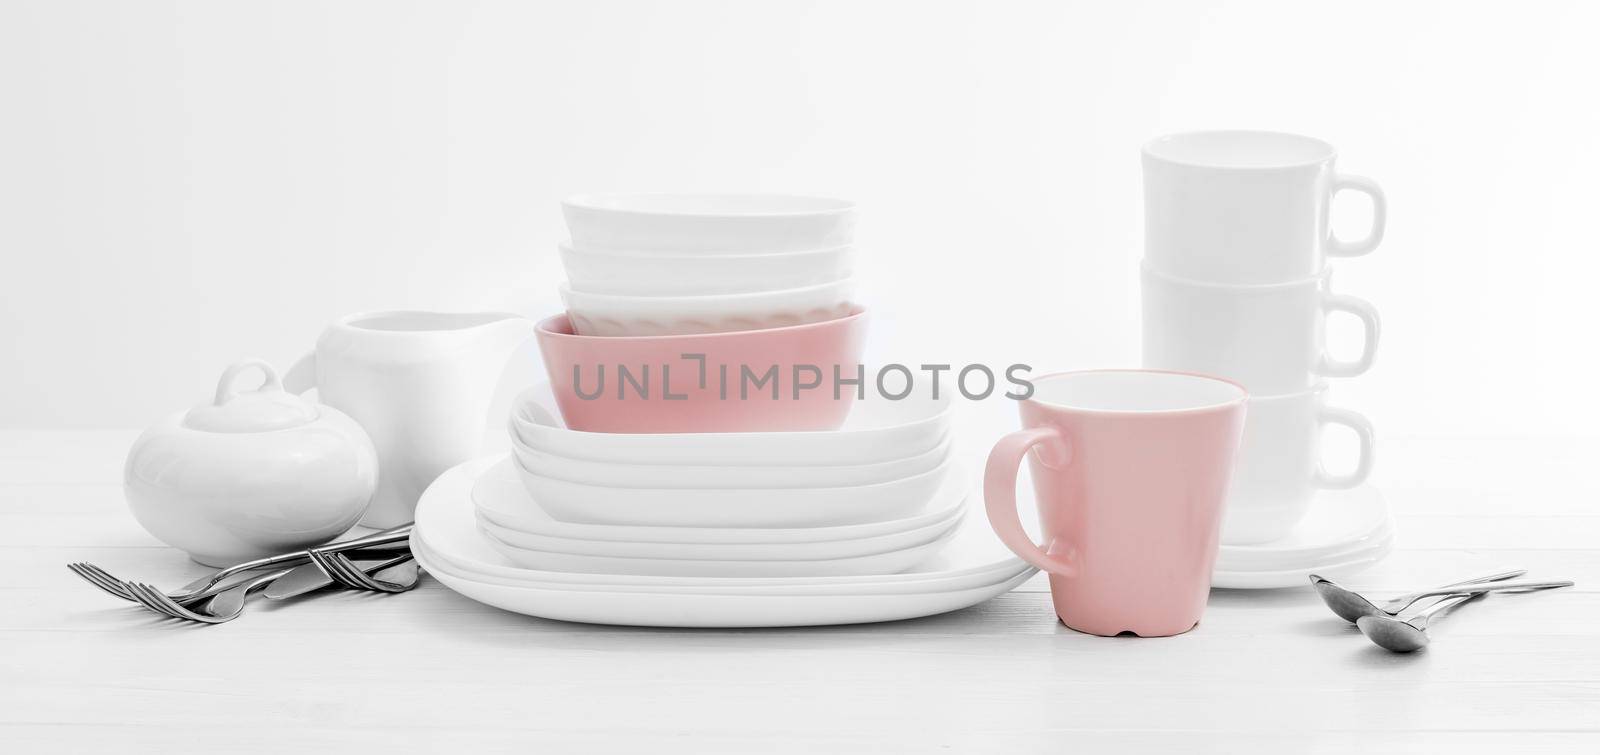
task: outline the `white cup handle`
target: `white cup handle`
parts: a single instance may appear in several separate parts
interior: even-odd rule
[[[1374,362],[1380,334],[1380,321],[1377,311],[1368,301],[1352,296],[1325,293],[1322,303],[1323,316],[1335,312],[1344,312],[1355,316],[1363,325],[1363,345],[1361,355],[1353,361],[1341,361],[1333,359],[1324,351],[1314,370],[1316,374],[1326,377],[1353,377],[1364,373],[1369,370]]]
[[[1320,460],[1313,482],[1318,488],[1339,490],[1353,488],[1364,483],[1370,474],[1374,459],[1374,430],[1368,419],[1359,413],[1345,409],[1324,407],[1318,413],[1319,435],[1325,425],[1339,425],[1351,429],[1357,436],[1359,443],[1359,456],[1354,470],[1344,475],[1333,475],[1328,473]]]
[[[285,391],[295,394],[302,394],[316,387],[317,378],[316,361],[316,352],[312,351],[304,355],[296,361],[282,377],[281,383]]]
[[[1366,237],[1354,242],[1341,241],[1334,235],[1330,223],[1327,255],[1331,257],[1356,257],[1370,253],[1382,242],[1386,224],[1386,199],[1383,191],[1375,181],[1361,176],[1340,174],[1336,176],[1332,183],[1332,193],[1336,195],[1339,191],[1350,190],[1365,194],[1370,198],[1372,205],[1372,225]]]

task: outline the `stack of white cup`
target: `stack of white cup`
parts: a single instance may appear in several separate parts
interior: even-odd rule
[[[1143,147],[1147,251],[1142,265],[1143,355],[1145,367],[1218,375],[1241,384],[1252,394],[1222,531],[1224,545],[1267,543],[1285,537],[1304,516],[1319,490],[1352,488],[1365,482],[1373,461],[1373,430],[1362,415],[1326,405],[1327,378],[1346,378],[1364,373],[1372,364],[1380,333],[1377,312],[1362,299],[1331,293],[1327,257],[1357,257],[1371,252],[1383,238],[1385,197],[1374,181],[1335,172],[1335,148],[1317,139],[1290,134],[1250,131],[1210,131],[1168,135]],[[1333,196],[1345,189],[1368,194],[1373,206],[1372,228],[1365,238],[1351,243],[1333,236],[1328,213]],[[1362,322],[1365,338],[1360,357],[1348,362],[1332,358],[1325,348],[1326,321],[1332,313],[1350,314]],[[1321,438],[1328,424],[1352,429],[1360,442],[1358,460],[1348,474],[1331,474],[1322,467]]]

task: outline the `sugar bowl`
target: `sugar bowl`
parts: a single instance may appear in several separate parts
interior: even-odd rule
[[[377,485],[378,465],[374,446],[362,428],[348,416],[331,407],[315,404],[283,390],[276,371],[265,360],[249,359],[232,365],[221,375],[213,401],[170,416],[143,432],[130,451],[124,469],[124,491],[135,518],[155,537],[184,551],[201,564],[220,566],[326,542],[353,526],[364,512]],[[249,372],[262,373],[262,385],[252,390],[238,390],[236,383]]]

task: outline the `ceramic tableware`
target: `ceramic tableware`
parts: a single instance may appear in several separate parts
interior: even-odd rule
[[[474,477],[496,462],[495,458],[466,463],[440,476],[420,500],[411,548],[425,569],[447,587],[473,599],[511,611],[555,619],[629,625],[726,627],[751,626],[793,626],[907,619],[967,607],[1009,591],[1026,580],[1035,570],[1003,551],[984,527],[965,526],[945,553],[905,573],[869,576],[744,578],[734,577],[662,577],[546,572],[515,567],[488,546],[473,525],[469,491]]]
[[[855,486],[887,482],[931,471],[948,458],[952,445],[948,438],[931,450],[901,459],[871,464],[827,466],[638,465],[592,461],[568,457],[535,449],[522,444],[513,430],[512,450],[519,464],[534,474],[579,483],[634,488],[818,488]]]
[[[1304,516],[1286,535],[1272,542],[1254,545],[1220,545],[1213,580],[1213,587],[1241,589],[1299,588],[1305,585],[1308,574],[1315,573],[1337,578],[1355,575],[1381,562],[1393,550],[1396,532],[1389,504],[1376,488],[1368,484],[1350,490],[1317,492]]]
[[[1383,238],[1387,205],[1382,191],[1372,180],[1335,171],[1336,152],[1331,145],[1311,137],[1260,131],[1201,131],[1164,136],[1146,144],[1143,149],[1145,202],[1146,260],[1162,273],[1199,281],[1238,284],[1274,283],[1312,277],[1324,270],[1326,257],[1354,257],[1372,252]],[[1328,222],[1334,194],[1349,190],[1369,195],[1373,208],[1372,226],[1364,238],[1350,242],[1336,238]]]
[[[574,196],[563,201],[563,212],[574,245],[581,248],[702,254],[752,254],[827,249],[851,244],[857,215],[853,203],[836,199],[768,194],[719,195],[701,194],[611,194]]]
[[[1002,438],[989,455],[984,488],[989,520],[1004,543],[1025,560],[1048,572],[1057,617],[1067,626],[1090,634],[1164,636],[1186,632],[1200,620],[1209,590],[1228,481],[1245,418],[1247,392],[1235,383],[1202,375],[1138,370],[1104,370],[1055,374],[1034,379],[1034,396],[1019,402],[1023,429]],[[1028,457],[1046,547],[1036,546],[1023,529],[1016,508],[1016,474],[1024,457]]]
[[[1374,460],[1374,431],[1368,419],[1353,411],[1327,406],[1325,383],[1310,390],[1281,396],[1252,396],[1233,476],[1222,532],[1222,542],[1229,544],[1266,543],[1285,536],[1304,515],[1317,490],[1340,490],[1360,486],[1369,476]],[[1357,459],[1351,472],[1336,474],[1324,469],[1321,438],[1329,426],[1341,426],[1353,432],[1358,443]]]
[[[569,428],[595,433],[707,433],[832,430],[845,421],[857,392],[846,387],[836,393],[832,375],[856,373],[866,335],[866,313],[860,309],[847,316],[813,324],[729,333],[672,336],[606,337],[576,335],[566,315],[539,322],[537,340],[562,418]]]
[[[787,546],[802,546],[810,557],[838,557],[833,544],[894,536],[947,522],[960,514],[965,498],[965,479],[959,475],[948,475],[939,489],[912,515],[870,523],[827,527],[768,528],[722,527],[709,528],[565,523],[552,518],[537,501],[530,498],[522,483],[516,461],[508,458],[482,473],[471,491],[477,516],[499,528],[532,536],[572,542],[623,543],[632,548],[644,548],[645,544],[668,546],[677,550],[674,554],[638,552],[652,556],[686,555],[682,550],[704,545],[723,549],[744,548],[756,551],[771,547],[775,553],[784,553]]]
[[[882,553],[927,542],[961,521],[965,510],[964,481],[953,475],[917,515],[872,524],[831,527],[778,529],[658,527],[569,524],[555,521],[524,491],[514,463],[508,459],[484,471],[472,486],[472,498],[480,530],[508,544],[526,549],[583,555],[662,559],[734,560],[785,560],[834,559]]]
[[[170,416],[143,432],[129,452],[124,471],[124,491],[135,518],[159,540],[185,551],[197,562],[217,567],[323,543],[349,529],[363,515],[379,481],[378,459],[368,435],[349,417],[331,406],[317,405],[284,391],[275,370],[267,362],[251,359],[231,365],[220,378],[212,401]],[[253,390],[239,390],[243,375],[260,372],[262,384]]]
[[[450,589],[470,599],[511,612],[555,620],[612,625],[693,628],[737,628],[815,626],[883,622],[924,617],[967,608],[1010,591],[1027,580],[1031,572],[1016,573],[1004,580],[961,590],[945,589],[903,593],[742,594],[678,592],[620,592],[590,588],[561,589],[545,585],[530,585],[460,572],[424,553],[417,558],[431,576]]]
[[[685,295],[625,295],[594,293],[563,284],[559,289],[575,332],[584,336],[668,336],[763,330],[834,320],[847,316],[854,308],[852,301],[855,285],[852,277],[794,288],[725,294]]]
[[[897,401],[869,390],[852,402],[838,429],[796,432],[609,433],[572,430],[558,418],[558,385],[569,386],[560,391],[574,416],[590,410],[567,393],[571,382],[537,385],[517,397],[510,421],[519,442],[533,449],[562,456],[614,464],[785,467],[853,466],[888,463],[930,452],[949,436],[951,421],[949,390],[936,398],[924,390]],[[545,353],[557,366],[550,369],[568,372],[579,362],[583,350],[551,348]],[[626,418],[606,416],[602,425],[623,425]],[[733,411],[712,402],[706,411]],[[735,417],[717,420],[719,426],[740,421]],[[760,404],[737,401],[751,412]],[[599,422],[601,418],[584,415],[586,419]]]
[[[1197,372],[1221,376],[1240,383],[1255,396],[1302,392],[1324,377],[1352,377],[1366,372],[1372,365],[1378,344],[1380,323],[1376,310],[1364,300],[1330,292],[1328,273],[1281,283],[1253,285],[1225,285],[1183,279],[1156,271],[1148,261],[1142,267],[1142,327],[1143,361],[1146,368]],[[1336,359],[1327,352],[1324,335],[1327,317],[1338,311],[1352,315],[1363,325],[1364,339],[1359,357],[1348,361]]]
[[[576,291],[631,296],[687,296],[747,293],[808,287],[841,280],[851,275],[856,251],[850,246],[768,254],[724,254],[714,255],[678,254],[582,249],[563,242],[560,246],[561,261],[571,287]]]
[[[509,359],[533,334],[533,322],[513,314],[393,311],[351,315],[337,320],[322,333],[313,352],[300,360],[284,378],[285,389],[297,393],[316,388],[321,401],[350,415],[367,433],[376,447],[379,461],[378,489],[361,523],[382,529],[410,521],[417,498],[440,472],[480,454],[489,406]]]
[[[701,577],[767,577],[869,575],[898,573],[912,567],[936,553],[956,533],[953,525],[918,542],[878,552],[834,558],[814,559],[651,558],[634,556],[605,556],[526,548],[501,539],[491,529],[482,530],[487,542],[513,564],[532,569],[624,575],[682,576]]]
[[[517,465],[524,485],[532,498],[549,516],[564,522],[629,525],[699,527],[749,527],[772,528],[860,524],[902,518],[921,510],[952,472],[953,462],[948,460],[930,471],[896,480],[859,486],[818,488],[628,488],[583,484],[541,476]]]

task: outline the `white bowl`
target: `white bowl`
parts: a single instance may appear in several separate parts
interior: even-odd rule
[[[766,528],[831,526],[885,521],[905,517],[922,509],[937,490],[953,464],[948,460],[930,472],[885,483],[851,487],[747,489],[670,489],[624,488],[576,483],[540,476],[517,465],[524,485],[539,507],[561,522],[682,527],[751,527]]]
[[[842,200],[812,197],[756,194],[732,195],[611,194],[574,196],[563,201],[563,212],[574,244],[587,247],[704,254],[785,252],[846,246],[852,242],[856,216],[854,203]]]
[[[893,574],[907,570],[933,555],[955,534],[955,527],[949,527],[916,543],[881,552],[841,558],[788,560],[778,559],[758,559],[752,560],[614,557],[574,554],[523,548],[500,539],[486,529],[482,532],[490,546],[517,566],[535,570],[623,575],[700,577],[807,577]]]
[[[579,483],[628,488],[813,488],[859,486],[891,481],[927,472],[937,467],[949,456],[952,443],[948,438],[929,451],[902,459],[871,464],[799,467],[792,466],[658,465],[621,464],[577,459],[532,448],[522,442],[513,428],[512,451],[522,467],[541,476]]]
[[[872,523],[829,527],[775,528],[716,528],[637,526],[560,522],[531,500],[521,480],[515,459],[508,457],[482,473],[471,486],[471,498],[478,519],[491,523],[498,529],[515,531],[523,534],[569,541],[685,546],[706,545],[726,546],[819,545],[890,536],[937,525],[959,515],[965,509],[966,481],[961,474],[952,472],[919,511],[901,518]]]
[[[844,423],[837,431],[631,434],[581,432],[565,428],[557,417],[554,398],[547,383],[526,391],[513,407],[511,423],[515,438],[527,448],[568,457],[616,464],[787,467],[811,467],[878,464],[917,456],[933,450],[948,437],[951,420],[949,390],[935,400],[924,390],[897,402],[870,391],[854,402]]]
[[[602,294],[637,296],[684,296],[745,293],[807,287],[841,280],[849,276],[853,269],[855,254],[852,246],[784,253],[721,255],[659,254],[634,251],[597,250],[561,243],[560,256],[572,289]]]
[[[646,336],[683,335],[760,330],[828,321],[845,317],[853,311],[854,279],[847,277],[836,281],[804,287],[747,293],[688,296],[629,296],[581,291],[563,282],[559,290],[575,332],[585,336]]]

